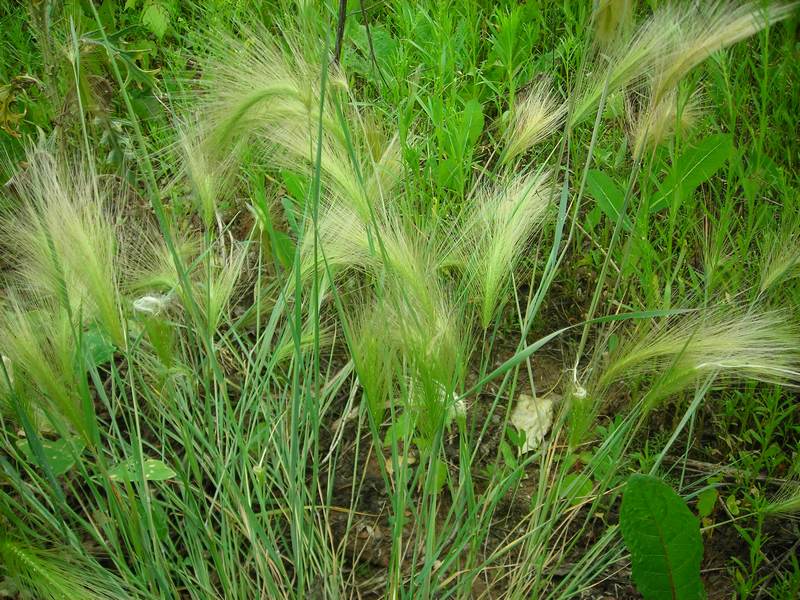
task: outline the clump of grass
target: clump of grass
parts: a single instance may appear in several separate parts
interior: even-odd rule
[[[462,309],[454,302],[438,269],[437,254],[433,249],[428,256],[423,254],[428,244],[420,234],[396,222],[394,226],[377,233],[375,252],[379,255],[373,273],[375,284],[371,306],[357,320],[353,345],[354,357],[360,380],[364,380],[367,396],[379,416],[389,393],[406,380],[411,382],[409,392],[411,399],[407,407],[420,415],[418,422],[430,437],[446,413],[446,403],[462,376],[465,337],[471,331],[468,323],[458,322]],[[377,352],[374,357],[365,356],[367,350]]]
[[[396,139],[385,136],[377,121],[359,114],[348,100],[347,81],[334,65],[329,67],[324,96],[319,75],[323,70],[321,64],[306,61],[300,42],[287,30],[281,44],[264,29],[251,30],[246,43],[227,36],[214,45],[207,78],[208,92],[202,115],[208,129],[207,148],[216,153],[229,153],[233,139],[239,144],[249,140],[259,144],[274,165],[312,176],[315,164],[320,167],[330,197],[349,206],[367,223],[379,201],[396,184],[401,163]],[[318,149],[321,155],[318,163],[315,158]]]
[[[224,322],[229,321],[229,311],[238,293],[246,288],[247,261],[250,254],[248,243],[237,243],[224,253],[216,247],[224,241],[220,241],[210,248],[205,260],[201,260],[191,273],[193,286],[191,291],[200,311],[209,335],[215,333]],[[188,300],[183,298],[184,304]]]
[[[397,371],[400,366],[396,345],[386,343],[387,324],[383,313],[374,306],[369,306],[354,318],[350,326],[352,333],[350,351],[359,381],[367,401],[370,415],[376,425],[382,424],[386,404],[396,390]]]
[[[636,88],[645,83],[651,108],[650,113],[658,114],[667,109],[669,104],[661,104],[675,91],[678,84],[688,73],[714,53],[743,40],[774,23],[787,18],[796,8],[796,3],[763,5],[757,2],[736,3],[725,0],[716,0],[708,3],[669,3],[660,7],[630,34],[620,31],[594,60],[596,70],[591,79],[578,90],[578,98],[570,117],[570,124],[574,125],[584,120],[598,103],[604,91],[609,94],[628,87]]]
[[[36,598],[56,600],[67,598],[78,600],[108,600],[133,597],[131,589],[94,561],[67,549],[45,549],[34,546],[29,543],[13,539],[4,533],[0,538],[0,562],[3,572],[24,591],[34,593]]]
[[[9,393],[19,392],[16,400],[25,403],[20,407],[27,412],[27,417],[42,428],[49,429],[51,424],[39,417],[46,413],[62,418],[76,431],[88,436],[89,426],[79,392],[79,372],[82,362],[76,350],[77,343],[75,325],[66,309],[54,300],[11,292],[0,312],[0,337],[5,359],[11,368],[15,381]]]
[[[124,229],[120,234],[121,254],[120,266],[124,276],[121,282],[121,288],[125,294],[134,298],[150,295],[169,295],[175,293],[181,287],[179,273],[168,247],[160,232],[150,223],[140,223],[137,227]],[[179,260],[185,265],[193,265],[202,254],[204,243],[200,235],[196,232],[180,231],[172,235]]]
[[[208,149],[207,142],[208,134],[204,131],[202,123],[195,118],[192,122],[182,125],[179,132],[179,141],[184,170],[183,174],[193,187],[191,197],[194,201],[198,212],[206,229],[211,229],[219,216],[219,203],[225,194],[225,190],[232,185],[232,171],[235,164],[235,159],[241,150],[236,146],[220,156]]]
[[[749,37],[766,27],[789,16],[795,8],[796,4],[779,4],[764,6],[754,2],[739,4],[723,0],[684,6],[667,5],[661,9],[661,20],[676,25],[664,31],[665,47],[651,56],[651,64],[642,72],[643,84],[640,92],[642,109],[629,118],[632,122],[632,149],[635,157],[669,139],[677,131],[687,131],[699,114],[699,96],[695,93],[682,100],[678,85],[689,72],[714,53]]]
[[[44,148],[31,148],[28,154],[28,169],[17,179],[16,186],[20,200],[19,209],[3,216],[0,226],[5,242],[6,255],[13,265],[19,285],[60,303],[64,309],[82,317],[87,322],[96,319],[115,343],[121,347],[125,345],[125,327],[121,312],[116,264],[116,230],[109,203],[111,189],[80,166],[57,158]]]
[[[378,250],[370,240],[369,229],[359,215],[348,207],[333,203],[322,211],[317,222],[316,231],[319,248],[315,244],[314,230],[308,231],[301,242],[300,253],[300,269],[303,280],[308,281],[315,275],[322,275],[328,267],[334,276],[344,276],[355,273],[362,273],[372,268],[375,260],[375,254]]]
[[[573,107],[569,115],[569,124],[573,126],[585,120],[593,111],[602,97],[605,89],[607,95],[639,82],[652,66],[655,57],[663,54],[669,50],[669,40],[678,26],[675,16],[662,8],[643,22],[630,35],[618,35],[593,60],[594,64],[590,81],[585,82],[577,89]]]
[[[133,298],[130,302],[132,308],[152,306],[176,299],[185,307],[189,301],[187,294],[191,294],[198,307],[205,329],[213,334],[228,320],[230,307],[239,293],[247,289],[252,268],[253,243],[247,241],[227,243],[225,237],[202,240],[197,233],[188,232],[178,233],[174,238],[176,250],[186,269],[190,285],[188,291],[181,285],[178,271],[171,254],[161,235],[146,225],[123,242],[127,251],[123,265],[124,280],[121,287]]]
[[[449,300],[448,296],[434,285],[423,298],[408,297],[398,288],[385,306],[384,318],[395,343],[409,364],[408,370],[412,383],[412,388],[409,392],[411,408],[418,413],[418,425],[429,440],[442,428],[453,394],[463,377],[464,354],[462,337],[463,333],[458,321],[458,312]]]
[[[789,17],[797,7],[797,3],[777,3],[764,5],[760,2],[747,2],[740,4],[726,0],[716,0],[711,2],[670,6],[662,10],[675,13],[669,18],[679,25],[670,41],[671,45],[667,52],[657,55],[651,92],[657,105],[694,68],[716,52],[748,38],[772,24]]]
[[[515,399],[524,366],[534,389],[540,346],[571,329],[565,326],[531,344],[528,338],[542,300],[574,237],[561,235],[570,216],[580,218],[580,201],[570,211],[564,194],[542,283],[527,305],[513,278],[555,203],[553,179],[565,177],[565,193],[574,173],[573,138],[564,139],[569,169],[547,157],[537,169],[508,173],[526,151],[558,130],[568,109],[543,82],[518,106],[508,138],[487,144],[506,147],[498,165],[489,160],[481,176],[492,180],[451,212],[434,210],[420,159],[389,123],[355,103],[342,70],[309,59],[315,27],[307,26],[304,40],[284,26],[286,38],[258,29],[214,42],[197,118],[183,134],[184,178],[201,219],[196,231],[167,224],[161,233],[131,218],[122,230],[111,220],[123,257],[111,253],[109,279],[128,343],[107,370],[87,378],[77,341],[101,311],[68,276],[63,286],[28,286],[35,276],[15,277],[2,323],[2,356],[13,376],[7,394],[28,388],[48,413],[64,414],[74,429],[84,429],[98,395],[101,445],[89,448],[62,479],[68,500],[21,453],[3,464],[16,502],[31,510],[21,519],[43,530],[62,525],[74,550],[85,537],[100,543],[110,558],[101,571],[92,561],[76,564],[81,573],[111,573],[107,593],[125,597],[113,574],[148,588],[141,596],[249,597],[348,596],[361,594],[362,568],[379,576],[368,583],[389,597],[469,597],[480,579],[504,597],[577,597],[625,559],[616,528],[598,525],[632,464],[625,453],[637,440],[643,412],[707,377],[723,383],[744,377],[792,385],[800,379],[796,332],[779,313],[724,307],[653,321],[633,312],[643,322],[594,366],[585,389],[575,384],[555,416],[550,436],[534,453],[521,457],[497,412]],[[668,101],[645,113],[633,143],[637,155],[670,137],[674,123],[684,128],[676,91],[655,96],[688,9],[665,8],[633,34],[624,24],[628,2],[598,2],[595,74],[574,93],[573,129],[603,93],[615,90]],[[263,187],[253,191],[264,236],[235,242],[219,200],[248,193],[244,181],[263,181],[281,167],[310,180],[307,196],[286,212],[292,230],[277,236]],[[577,451],[576,438],[596,423],[597,409],[623,384],[633,392],[633,407],[605,427],[600,440]],[[164,481],[108,478],[109,466],[140,462],[146,456],[160,456],[169,468]],[[387,405],[400,411],[416,429],[402,431],[403,447],[384,429]],[[489,331],[510,298],[518,298],[519,329]],[[280,240],[289,250],[276,269],[263,266],[264,244]],[[794,261],[778,257],[763,278],[771,289]],[[364,490],[375,484],[381,515],[366,514]],[[372,447],[362,428],[364,412],[350,410],[361,397],[371,418]],[[382,537],[388,541],[365,560],[360,542]],[[519,333],[519,348],[506,360],[497,348]],[[518,515],[504,540],[495,539],[496,523]],[[84,595],[66,574],[60,595]],[[39,582],[26,578],[24,585],[37,595],[49,576],[44,570]],[[459,412],[466,401],[487,405],[474,416]],[[328,423],[341,408],[339,426],[329,446]],[[10,443],[20,436],[3,422],[0,435]],[[445,426],[457,412],[463,417],[454,436]],[[401,146],[408,161],[408,182],[402,180]],[[523,510],[500,515],[507,501]],[[309,18],[312,3],[301,3],[300,13]],[[22,553],[45,557],[27,543]],[[21,253],[17,272],[30,269]],[[374,473],[375,455],[385,491]],[[365,564],[379,555],[386,565]],[[474,375],[480,383],[463,391]]]
[[[89,438],[92,414],[81,394],[81,382],[85,376],[84,339],[91,330],[123,350],[127,344],[126,311],[120,290],[119,251],[117,240],[119,225],[110,205],[114,201],[122,201],[123,195],[115,182],[100,179],[92,172],[93,166],[54,154],[43,144],[27,149],[27,168],[15,178],[14,187],[19,207],[6,212],[0,220],[0,229],[4,237],[4,254],[12,268],[6,280],[7,296],[0,315],[0,328],[4,352],[20,386],[27,382],[19,392],[31,421],[43,427],[50,427],[41,415],[65,420],[66,426]]]

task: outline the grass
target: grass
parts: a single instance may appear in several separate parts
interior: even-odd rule
[[[699,517],[705,542],[704,585],[744,597],[792,598],[800,585],[796,540],[798,427],[797,169],[795,4],[599,2],[595,10],[569,3],[400,2],[390,5],[349,4],[340,65],[331,60],[338,3],[278,3],[277,8],[186,5],[158,1],[136,6],[41,3],[40,13],[0,9],[4,55],[0,71],[5,186],[2,193],[3,291],[0,303],[1,401],[0,512],[3,589],[23,597],[68,598],[410,598],[633,597],[627,550],[618,531],[619,500],[629,475],[643,471],[667,480]],[[509,420],[521,401],[553,407],[544,441],[533,449]]]

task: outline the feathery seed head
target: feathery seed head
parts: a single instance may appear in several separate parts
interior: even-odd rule
[[[69,310],[89,320],[96,320],[101,323],[116,344],[121,347],[125,346],[124,329],[117,286],[116,259],[116,224],[108,209],[108,196],[114,193],[111,186],[92,177],[79,166],[60,160],[41,147],[28,150],[28,168],[19,179],[17,187],[22,198],[21,209],[2,217],[0,227],[19,284],[41,295],[56,299]]]
[[[12,289],[0,315],[0,344],[6,357],[14,367],[15,379],[32,383],[32,407],[46,406],[55,414],[64,418],[70,427],[79,433],[86,435],[89,429],[79,395],[75,330],[64,307],[54,299],[29,293],[25,294]]]
[[[797,8],[797,3],[776,3],[765,6],[763,2],[747,2],[740,4],[726,0],[713,0],[709,2],[693,3],[685,8],[677,5],[666,10],[674,13],[674,20],[679,25],[676,36],[672,38],[672,45],[669,52],[659,55],[655,70],[655,83],[652,93],[657,103],[673,89],[686,74],[714,53],[745,39],[773,24],[788,17]]]
[[[375,195],[389,191],[399,177],[398,147],[394,139],[384,142],[374,122],[361,116],[350,100],[346,79],[335,66],[330,65],[324,98],[320,86],[321,65],[306,61],[292,37],[298,35],[287,30],[282,45],[264,29],[258,29],[245,43],[230,37],[224,38],[214,46],[208,70],[208,90],[202,111],[208,133],[207,146],[224,155],[234,144],[247,140],[258,144],[268,157],[271,164],[311,176],[319,165],[327,196],[349,205],[366,222],[370,217],[372,204],[381,201]],[[322,158],[316,161],[317,148]]]
[[[793,475],[785,481],[778,491],[774,499],[761,508],[761,512],[768,516],[775,516],[793,518],[797,519],[800,515],[800,471],[798,471],[800,464],[795,463]]]
[[[660,376],[665,380],[651,391],[651,404],[669,395],[676,394],[701,377],[713,373],[724,379],[749,379],[794,385],[800,383],[800,337],[796,328],[786,322],[785,316],[778,312],[755,313],[719,308],[666,319],[662,323],[649,327],[641,324],[638,332],[619,344],[597,381],[596,394],[601,397],[614,382],[642,376]]]
[[[762,258],[760,292],[763,293],[769,290],[782,281],[800,277],[800,234],[798,234],[798,224],[800,218],[796,215],[783,225],[779,233],[768,233],[762,243]]]
[[[682,102],[676,88],[661,98],[658,103],[654,104],[655,96],[650,93],[645,107],[641,112],[633,117],[629,129],[629,134],[633,155],[637,157],[665,142],[679,131],[685,133],[691,130],[697,122],[701,113],[701,96],[699,92],[695,92],[686,100]]]
[[[510,137],[503,156],[503,161],[508,162],[519,156],[539,142],[553,134],[561,126],[566,115],[567,105],[558,98],[549,81],[543,80],[534,85],[525,97],[515,108]]]
[[[594,60],[595,70],[578,91],[578,98],[570,116],[569,125],[580,123],[589,116],[598,104],[604,89],[610,94],[627,87],[636,87],[648,78],[652,107],[658,107],[688,73],[714,53],[751,36],[766,27],[788,17],[797,8],[797,3],[772,4],[763,9],[761,2],[747,2],[740,4],[726,0],[713,0],[709,2],[687,3],[668,3],[660,7],[631,34],[612,36],[613,40]]]
[[[547,173],[538,172],[531,174],[520,174],[480,192],[466,220],[467,234],[463,241],[470,247],[463,252],[468,259],[465,275],[468,285],[473,291],[480,305],[481,323],[485,328],[489,325],[508,289],[510,279],[531,237],[546,219],[553,205],[550,178]]]

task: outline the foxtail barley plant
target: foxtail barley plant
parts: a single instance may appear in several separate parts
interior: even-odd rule
[[[470,39],[470,29],[402,4],[380,16],[420,35],[403,45],[362,6],[360,23],[350,12],[342,35],[360,45],[333,61],[327,19],[311,2],[280,2],[283,18],[238,20],[232,34],[215,25],[204,31],[195,79],[172,82],[168,131],[142,129],[130,77],[144,73],[98,13],[87,32],[73,18],[70,41],[104,49],[136,148],[128,178],[107,175],[88,143],[91,123],[79,122],[86,143],[72,149],[57,136],[29,146],[2,196],[3,291],[0,300],[0,429],[4,445],[0,499],[2,572],[24,598],[579,598],[627,568],[627,555],[615,521],[620,489],[633,470],[659,470],[678,440],[689,445],[701,405],[743,385],[793,388],[800,383],[800,339],[793,309],[776,307],[798,270],[797,236],[791,224],[757,238],[757,286],[700,297],[685,281],[704,285],[687,235],[663,299],[643,302],[646,269],[662,293],[656,271],[671,261],[651,239],[668,230],[672,250],[675,215],[646,215],[645,196],[682,143],[709,123],[713,97],[689,75],[711,56],[795,14],[795,3],[660,3],[651,14],[632,1],[596,1],[586,29],[560,46],[568,76],[511,70],[511,103],[491,77],[504,55],[497,49],[481,76],[456,69],[449,82],[447,51],[426,67],[412,68],[404,55]],[[531,407],[545,401],[534,445],[510,425],[509,415],[523,393]],[[603,189],[594,211],[586,198],[602,156],[628,179],[624,190]],[[472,148],[469,134],[434,124],[470,112],[481,129]],[[670,435],[649,437],[653,414],[666,409],[677,414]],[[770,516],[797,512],[794,486],[761,512]],[[611,237],[595,234],[609,205],[618,214]],[[499,11],[496,21],[512,23],[516,39],[529,25]],[[470,79],[475,99],[446,96]],[[447,180],[455,167],[466,173],[464,190]],[[612,152],[600,151],[604,136],[626,143]],[[398,79],[386,66],[394,60],[408,72]],[[586,277],[576,284],[563,275],[580,272]]]

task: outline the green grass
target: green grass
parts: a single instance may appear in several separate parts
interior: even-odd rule
[[[798,202],[796,115],[800,112],[797,8],[757,3],[712,8],[644,1],[626,16],[613,1],[594,14],[589,3],[437,2],[349,3],[341,65],[331,62],[338,3],[277,2],[249,8],[228,1],[202,5],[153,0],[139,3],[40,2],[31,11],[0,7],[0,139],[3,146],[2,253],[0,412],[0,572],[4,593],[40,598],[570,598],[633,594],[627,551],[617,527],[621,493],[630,474],[651,472],[669,482],[700,519],[705,547],[704,584],[729,596],[787,598],[797,595],[800,575],[796,554],[800,434],[795,387],[800,381]],[[554,407],[544,443],[530,452],[510,416],[524,394]]]

